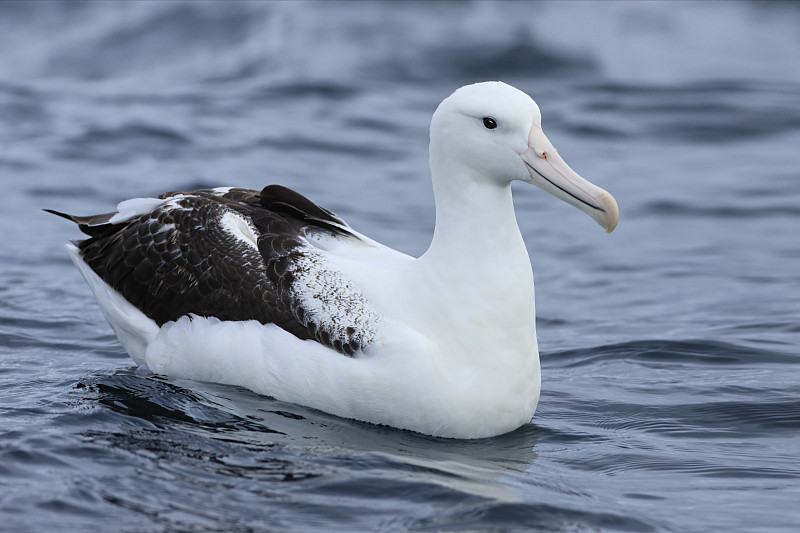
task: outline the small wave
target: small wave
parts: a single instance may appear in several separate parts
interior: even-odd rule
[[[641,403],[634,403],[598,400],[573,417],[576,423],[602,430],[600,435],[578,439],[587,442],[593,439],[603,440],[606,431],[619,431],[657,434],[668,437],[682,439],[710,439],[731,438],[748,439],[760,436],[771,436],[795,433],[800,424],[800,400],[778,398],[762,390],[751,390],[752,401],[705,401],[705,397],[700,401],[677,404],[653,404],[652,398],[641,398]],[[563,436],[559,434],[552,434],[559,442]],[[722,393],[712,389],[709,393]]]
[[[754,478],[791,479],[800,477],[800,471],[784,468],[764,467],[749,465],[716,464],[708,460],[688,459],[684,457],[678,458],[671,457],[667,454],[661,454],[651,451],[646,453],[628,452],[622,453],[600,454],[596,456],[586,456],[579,458],[561,458],[557,461],[577,470],[592,472],[602,472],[613,475],[634,471],[679,473],[702,477],[753,479]]]
[[[167,421],[176,422],[186,422],[216,431],[229,431],[250,430],[265,433],[280,433],[264,426],[253,422],[213,405],[210,400],[201,397],[188,390],[169,383],[156,377],[146,378],[120,372],[111,377],[101,378],[89,383],[82,383],[82,386],[99,393],[99,402],[114,411],[156,423]]]
[[[689,413],[694,424],[698,426],[716,428],[751,436],[758,435],[774,435],[779,432],[796,433],[800,425],[800,399],[757,399],[753,401],[725,401],[711,402],[681,406]],[[758,393],[754,391],[754,396]]]
[[[309,99],[336,102],[350,99],[358,95],[361,91],[357,84],[320,80],[315,82],[305,81],[294,81],[290,83],[282,82],[271,82],[250,90],[250,103],[258,103],[264,101],[272,102],[276,100],[287,101],[298,99]]]
[[[649,532],[656,530],[650,524],[632,517],[605,512],[595,512],[540,503],[493,503],[480,505],[460,506],[453,511],[418,522],[413,526],[427,530],[462,531],[503,530],[507,528],[514,530],[524,529],[528,531],[582,531],[595,528],[605,531]]]
[[[190,138],[171,127],[144,123],[133,123],[117,127],[105,128],[94,127],[64,142],[63,146],[57,151],[57,155],[65,159],[84,159],[109,162],[125,162],[144,155],[159,159],[175,158],[177,152],[191,144]]]
[[[601,361],[622,360],[647,365],[651,364],[700,365],[743,365],[769,363],[776,364],[798,364],[798,357],[777,352],[744,347],[733,344],[708,340],[691,340],[681,341],[659,340],[640,340],[579,349],[572,349],[550,354],[545,358],[547,367],[571,367],[591,365]]]
[[[28,195],[39,198],[97,198],[102,196],[102,192],[98,188],[85,185],[68,184],[60,186],[37,186],[29,188],[25,191]]]
[[[46,106],[46,101],[37,91],[24,85],[13,85],[5,83],[0,83],[0,114],[5,122],[14,125],[15,138],[29,134],[51,118]]]
[[[649,216],[658,215],[672,217],[680,217],[719,218],[732,219],[774,217],[800,217],[800,206],[789,204],[756,207],[750,206],[746,207],[730,206],[706,206],[692,205],[686,202],[681,202],[665,200],[661,200],[646,203],[631,211],[641,216]]]
[[[400,160],[404,154],[401,150],[394,151],[386,149],[382,149],[357,143],[351,143],[327,141],[316,139],[302,139],[295,137],[282,137],[278,138],[263,138],[256,144],[283,152],[297,152],[343,154],[364,158],[379,158],[383,160]]]
[[[402,62],[388,63],[376,67],[377,71],[390,79],[414,80],[413,79],[447,78],[472,81],[491,79],[500,79],[527,71],[535,64],[537,75],[559,75],[577,70],[590,71],[596,67],[587,56],[574,55],[542,46],[522,35],[503,44],[461,42],[454,46],[440,42],[424,48],[420,56],[411,61],[406,58]]]
[[[800,101],[797,97],[800,87],[792,83],[773,84],[744,82],[735,80],[718,80],[681,85],[654,85],[592,84],[579,86],[577,90],[583,100],[581,107],[596,116],[608,116],[611,122],[625,116],[630,135],[657,137],[661,140],[672,139],[697,143],[712,143],[744,140],[797,131],[800,126]],[[619,133],[613,129],[608,134]]]
[[[621,128],[615,128],[606,124],[602,125],[598,124],[589,124],[583,121],[578,123],[573,123],[569,122],[563,125],[562,129],[575,135],[581,137],[598,138],[608,140],[620,140],[634,137],[634,133],[629,131],[625,131]]]

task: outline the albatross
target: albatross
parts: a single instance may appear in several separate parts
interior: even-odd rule
[[[620,216],[613,196],[573,172],[542,131],[540,109],[529,95],[502,82],[483,82],[459,88],[436,108],[430,127],[430,165],[436,208],[435,232],[428,250],[417,259],[363,236],[335,214],[288,188],[273,184],[260,191],[228,187],[165,194],[122,201],[114,212],[87,217],[49,211],[77,223],[88,238],[66,244],[69,255],[91,288],[104,315],[133,361],[156,374],[242,386],[258,393],[348,418],[450,438],[480,438],[503,434],[531,421],[540,396],[541,376],[535,323],[534,282],[529,256],[516,221],[511,188],[513,180],[532,184],[587,213],[610,234]]]

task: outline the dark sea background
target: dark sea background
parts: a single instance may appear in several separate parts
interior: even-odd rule
[[[416,3],[2,2],[0,11],[0,530],[9,532],[318,531],[800,532],[800,4],[791,2]],[[137,374],[62,246],[80,232],[42,207],[86,215],[113,210],[119,201],[173,190],[232,185],[259,189],[270,182],[290,186],[339,214],[358,230],[407,253],[420,255],[430,242],[435,217],[426,156],[429,119],[437,104],[463,83],[501,79],[533,95],[542,109],[544,129],[573,169],[615,195],[621,207],[620,227],[608,238],[589,217],[530,186],[514,187],[518,219],[535,268],[543,387],[534,421],[509,435],[471,442],[440,439],[338,418],[228,386]]]

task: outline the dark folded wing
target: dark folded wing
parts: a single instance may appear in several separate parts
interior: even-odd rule
[[[159,197],[161,201],[150,199],[156,206],[126,218],[119,213],[81,217],[50,211],[77,223],[91,237],[78,243],[85,262],[107,283],[160,326],[188,314],[236,321],[255,319],[265,324],[273,323],[302,339],[313,339],[342,353],[353,354],[373,340],[380,317],[371,310],[365,298],[304,238],[308,232],[325,233],[335,238],[357,239],[344,221],[295,192],[280,186],[270,186],[260,192],[246,189],[222,189],[167,193]]]

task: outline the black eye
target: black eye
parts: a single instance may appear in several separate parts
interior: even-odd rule
[[[483,120],[483,125],[488,129],[494,129],[497,127],[497,123],[494,118],[488,117],[484,117]]]

